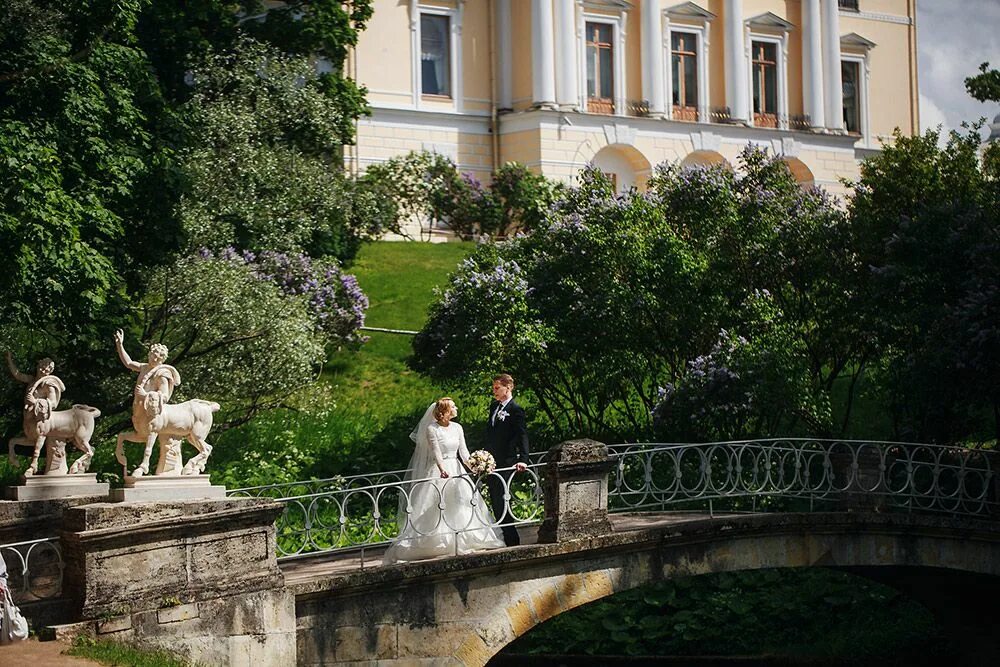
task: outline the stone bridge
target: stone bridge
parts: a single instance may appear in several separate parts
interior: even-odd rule
[[[160,503],[103,503],[88,499],[73,507],[0,506],[0,536],[7,540],[39,528],[40,516],[59,528],[58,534],[3,547],[23,560],[23,607],[52,637],[67,638],[83,633],[144,645],[161,645],[202,664],[254,665],[413,664],[483,665],[506,645],[540,623],[588,602],[664,579],[763,568],[818,567],[847,569],[893,586],[929,607],[945,628],[963,636],[961,665],[1000,651],[995,634],[1000,609],[1000,480],[994,455],[925,445],[784,440],[759,442],[607,447],[588,440],[558,445],[522,479],[537,482],[533,492],[510,487],[507,500],[522,533],[522,547],[383,567],[380,556],[392,529],[381,523],[408,484],[390,472],[368,480],[339,480],[327,489],[317,482],[263,488],[256,498]],[[51,575],[30,575],[32,553],[44,555]]]
[[[337,562],[298,562],[284,567],[287,585],[295,595],[298,665],[364,664],[422,664],[483,665],[504,646],[537,625],[577,606],[623,591],[665,579],[760,568],[813,567],[846,568],[895,586],[928,606],[945,625],[989,643],[997,622],[1000,585],[1000,527],[995,522],[920,515],[869,513],[782,513],[716,517],[662,514],[614,516],[611,533],[554,544],[540,544],[401,566],[337,571]],[[983,645],[969,640],[966,665],[983,654]],[[1000,649],[993,636],[990,655]]]

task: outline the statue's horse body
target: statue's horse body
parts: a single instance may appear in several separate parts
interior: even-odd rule
[[[126,464],[123,449],[124,441],[146,443],[143,459],[131,476],[142,476],[149,473],[149,462],[155,440],[160,437],[161,448],[169,447],[171,438],[185,438],[200,452],[187,462],[181,472],[182,476],[202,473],[213,447],[207,443],[206,438],[213,424],[213,414],[220,409],[220,405],[214,402],[194,399],[178,404],[169,404],[160,391],[144,391],[140,386],[136,393],[132,419],[135,430],[118,434],[116,457],[122,465]]]
[[[70,410],[53,410],[48,400],[31,398],[25,408],[23,424],[25,435],[12,438],[9,442],[9,458],[12,465],[16,465],[15,445],[34,446],[33,458],[24,474],[29,477],[37,472],[39,457],[47,438],[72,442],[84,454],[74,462],[69,472],[73,474],[87,471],[95,450],[89,445],[95,426],[95,419],[101,415],[99,410],[90,406],[75,403]]]

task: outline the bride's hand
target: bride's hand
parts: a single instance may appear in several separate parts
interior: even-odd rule
[[[445,470],[441,469],[443,470],[440,470],[440,476],[442,479],[446,479],[450,477],[449,473]]]

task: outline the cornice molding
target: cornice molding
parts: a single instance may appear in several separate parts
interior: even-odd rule
[[[840,10],[840,18],[849,18],[876,21],[904,25],[913,25],[913,20],[911,17],[898,15],[860,11],[850,11]]]

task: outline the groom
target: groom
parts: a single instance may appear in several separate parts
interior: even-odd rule
[[[486,450],[494,457],[498,469],[514,467],[517,473],[526,470],[529,459],[525,412],[513,399],[514,380],[508,373],[495,376],[492,385],[493,400],[490,406],[485,435]],[[503,496],[509,492],[510,481],[515,471],[507,470],[489,475],[487,479],[491,509],[494,517],[500,525],[506,546],[516,546],[521,544],[517,530],[510,522],[515,518],[507,512],[507,503]]]

